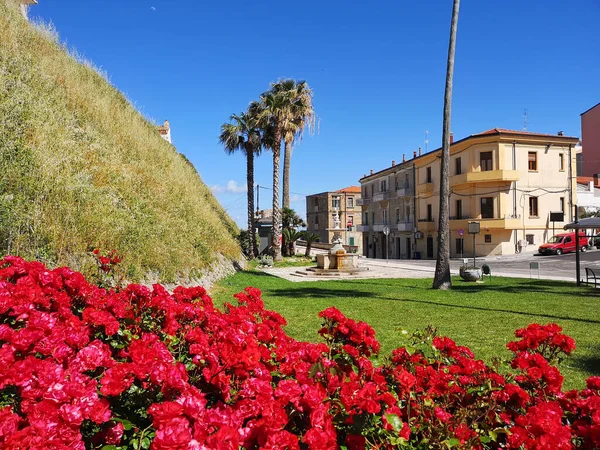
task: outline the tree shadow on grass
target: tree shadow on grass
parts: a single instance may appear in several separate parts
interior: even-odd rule
[[[506,309],[481,307],[481,306],[455,304],[443,303],[425,300],[407,299],[403,299],[379,296],[379,299],[386,301],[401,302],[422,304],[445,308],[452,308],[488,312],[495,312],[520,315],[531,317],[536,317],[554,320],[559,320],[570,321],[594,324],[600,324],[600,320],[571,317],[548,314],[514,310]]]
[[[378,296],[377,293],[365,291],[361,291],[354,289],[330,289],[313,286],[299,286],[282,289],[268,289],[268,296],[290,298],[296,299],[313,298],[356,297],[363,298],[370,297],[370,298]]]
[[[594,375],[600,375],[600,346],[595,346],[593,350],[591,355],[579,356],[576,351],[570,359],[569,357],[569,364],[575,368],[585,371]]]

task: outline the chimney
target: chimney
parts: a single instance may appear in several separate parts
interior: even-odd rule
[[[363,178],[366,178],[367,175],[365,174],[364,173]]]
[[[454,142],[454,137],[452,132],[450,132],[450,144],[453,144]]]
[[[374,174],[373,173],[373,169],[370,169],[370,175]]]
[[[391,163],[392,167],[396,165],[395,160],[392,160],[392,165]]]
[[[403,153],[403,157],[402,161],[403,163],[406,162],[406,155],[404,154]]]
[[[599,180],[600,178],[600,174],[597,173],[593,175],[594,181],[594,185],[597,186],[600,184]]]
[[[417,156],[417,151],[414,151],[413,156],[413,158],[416,158]]]
[[[422,149],[420,146],[418,149],[418,155],[421,156],[422,154]]]
[[[588,184],[588,191],[593,193],[594,191],[594,185],[596,181],[596,177],[594,177],[594,181],[590,181]]]
[[[563,131],[559,131],[557,134],[559,135],[557,136],[563,136],[564,134],[564,132]]]

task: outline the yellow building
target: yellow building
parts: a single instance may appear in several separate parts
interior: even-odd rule
[[[480,256],[501,255],[536,251],[539,245],[551,238],[554,227],[559,233],[565,223],[573,218],[572,205],[576,204],[575,147],[579,138],[570,137],[499,129],[493,129],[452,143],[450,150],[450,232],[452,257],[473,256],[473,238],[468,233],[468,222],[478,222],[481,232],[475,236],[476,255]],[[390,258],[418,257],[434,258],[437,251],[437,234],[439,210],[440,159],[441,148],[360,179],[363,190],[363,222],[365,213],[390,220],[393,215],[394,194],[388,194],[388,203],[373,200],[373,196],[365,198],[383,180],[395,179],[397,173],[414,168],[415,194],[412,199],[417,218],[409,243],[406,231],[401,237],[393,225],[387,237],[375,229],[368,229],[362,241],[371,246],[373,257],[385,257],[386,250]],[[565,213],[562,221],[551,222],[551,212]],[[411,246],[410,251],[403,249],[403,243]]]

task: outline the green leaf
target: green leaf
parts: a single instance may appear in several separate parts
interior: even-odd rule
[[[103,450],[115,450],[118,448],[114,445],[105,445],[100,449]]]
[[[388,422],[396,432],[400,432],[402,430],[403,424],[401,419],[395,414],[386,414],[385,417]]]
[[[453,439],[448,439],[445,441],[444,442],[447,446],[448,448],[452,448],[457,446],[460,444],[460,440],[455,438],[451,438]]]
[[[148,437],[144,437],[141,444],[141,447],[146,450],[150,448],[151,441],[150,440]]]

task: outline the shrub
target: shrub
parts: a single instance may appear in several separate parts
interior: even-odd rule
[[[600,445],[600,377],[590,377],[585,390],[562,392],[562,376],[554,364],[574,351],[575,343],[556,325],[532,325],[516,332],[518,340],[507,345],[515,355],[511,363],[514,373],[500,374],[499,369],[474,358],[472,351],[429,329],[414,336],[410,346],[397,349],[377,367],[371,359],[378,354],[379,344],[370,325],[347,318],[335,307],[323,311],[322,344],[295,341],[284,333],[285,320],[277,313],[265,310],[257,288],[248,287],[220,312],[203,289],[177,287],[171,294],[158,284],[150,289],[136,284],[112,291],[89,284],[81,274],[64,267],[50,271],[42,264],[8,256],[0,262],[0,447],[4,449],[214,449],[314,449],[469,448],[551,449],[596,448]]]

